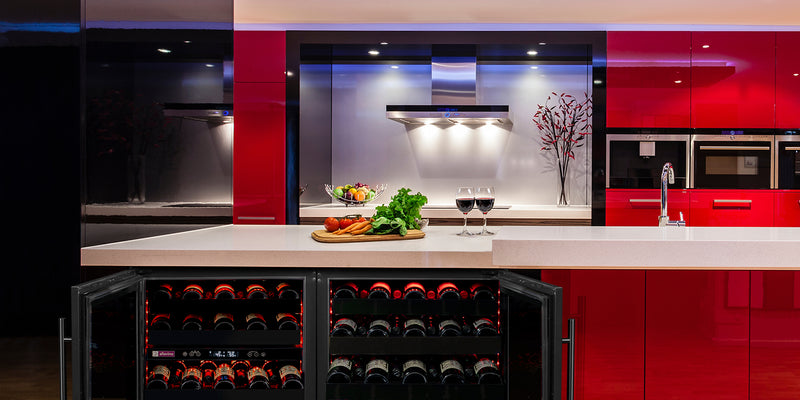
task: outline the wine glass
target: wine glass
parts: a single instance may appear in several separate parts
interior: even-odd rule
[[[494,187],[478,187],[475,197],[475,203],[478,208],[483,214],[483,226],[480,235],[493,235],[494,233],[487,230],[487,214],[493,207],[495,199],[495,191]]]
[[[464,214],[464,225],[461,233],[457,234],[460,236],[470,236],[473,234],[467,231],[467,214],[473,209],[475,202],[474,188],[470,187],[459,187],[456,194],[456,205],[459,211]]]

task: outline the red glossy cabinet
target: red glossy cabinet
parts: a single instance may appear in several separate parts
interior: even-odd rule
[[[238,224],[285,224],[285,150],[286,146],[285,133],[285,83],[234,83],[234,111],[235,131],[233,167],[233,223]]]
[[[691,119],[693,128],[775,128],[775,41],[776,36],[774,32],[692,32],[691,71]]]
[[[774,226],[781,227],[800,227],[800,191],[796,190],[782,190],[775,192],[774,222]]]
[[[702,400],[715,399],[748,400],[749,298],[749,271],[646,271],[646,361],[645,384],[647,400],[677,399],[686,400]]]
[[[692,189],[691,197],[692,220],[690,226],[754,226],[769,227],[773,226],[774,212],[774,193],[770,190],[718,190]]]
[[[800,398],[800,271],[751,271],[750,340],[750,400],[795,400]]]
[[[660,203],[661,193],[659,189],[606,189],[606,226],[657,226],[660,213]],[[690,215],[691,205],[689,191],[682,189],[668,189],[668,213],[671,220],[678,220],[681,212],[688,225],[692,223],[692,219]]]
[[[609,32],[607,38],[607,127],[688,128],[690,123],[690,66],[691,36],[690,32]]]
[[[641,400],[644,395],[644,381],[645,275],[645,271],[597,270],[543,270],[540,275],[543,281],[561,286],[563,290],[563,306],[564,338],[569,334],[566,328],[569,317],[576,319],[575,399],[594,400],[616,399],[621,400]],[[566,351],[565,347],[563,364],[564,374],[562,378],[562,398],[566,398]]]
[[[797,111],[800,107],[800,53],[798,49],[800,45],[800,32],[777,32],[776,37],[776,99],[775,103],[776,111],[776,127],[780,129],[800,129],[800,115]]]
[[[285,31],[234,31],[234,82],[285,82],[286,56]]]

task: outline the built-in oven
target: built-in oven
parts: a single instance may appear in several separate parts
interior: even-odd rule
[[[774,159],[773,150],[774,135],[745,135],[738,131],[728,131],[722,134],[704,135],[706,134],[692,135],[692,172],[690,176],[690,186],[694,188],[723,189],[769,189],[775,187],[772,169]]]
[[[800,135],[779,135],[775,137],[775,157],[776,171],[775,184],[778,189],[800,189]]]
[[[689,187],[690,153],[690,135],[670,134],[608,134],[607,139],[606,154],[606,188],[644,189],[658,189],[661,184],[660,179],[663,166],[669,161],[673,166],[675,182],[668,187],[681,189]]]

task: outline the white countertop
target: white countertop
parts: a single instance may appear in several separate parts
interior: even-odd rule
[[[457,226],[431,226],[425,229],[426,237],[421,239],[362,243],[318,243],[309,235],[320,226],[226,225],[216,227],[90,247],[81,249],[82,266],[142,266],[297,267],[400,267],[475,268],[585,269],[800,269],[800,228],[607,227],[547,226],[513,226],[491,227],[499,233],[493,236],[456,237],[461,228]]]
[[[563,207],[540,205],[499,205],[486,214],[488,219],[591,219],[591,206],[581,205]],[[301,206],[299,210],[299,218],[341,217],[348,214],[360,214],[366,216],[374,215],[376,206],[381,205],[369,203],[363,206],[356,206],[346,207],[338,203]],[[423,218],[463,218],[463,214],[456,209],[455,205],[425,205],[420,212]],[[482,219],[483,215],[479,210],[473,209],[468,215],[468,219]]]
[[[541,269],[565,268],[620,269],[800,269],[800,228],[719,227],[591,227],[548,226],[544,227],[505,227],[493,240],[493,265],[504,268],[528,268],[533,265]]]

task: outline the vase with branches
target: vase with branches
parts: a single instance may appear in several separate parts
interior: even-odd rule
[[[569,169],[570,161],[575,159],[574,149],[581,147],[585,144],[587,135],[591,134],[592,126],[592,101],[590,96],[584,92],[584,100],[579,100],[569,94],[551,92],[544,104],[539,104],[533,120],[539,131],[542,144],[540,151],[545,151],[551,157],[557,170],[559,181],[559,192],[557,206],[569,206],[569,198],[567,192],[567,176]]]

